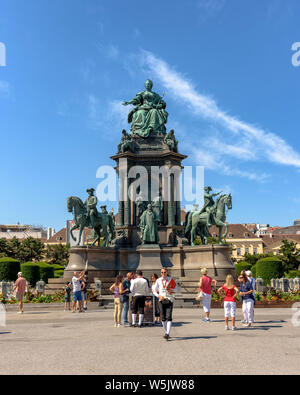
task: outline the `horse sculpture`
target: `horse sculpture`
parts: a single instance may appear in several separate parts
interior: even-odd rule
[[[191,245],[194,246],[194,242],[197,236],[201,237],[202,244],[208,244],[208,237],[210,236],[209,229],[207,225],[208,215],[207,211],[200,214],[200,211],[187,213],[185,233],[186,237],[190,240]],[[228,226],[225,221],[226,221],[226,209],[232,209],[232,198],[231,194],[225,194],[220,196],[217,200],[215,204],[211,209],[213,220],[212,225],[216,225],[219,230],[219,239],[218,237],[219,244],[223,244],[222,239],[226,238],[228,231]],[[225,227],[225,232],[226,233],[222,234],[223,227]]]
[[[85,227],[88,227],[93,229],[96,237],[92,245],[93,247],[98,241],[98,246],[100,246],[100,239],[103,235],[104,239],[103,247],[107,247],[110,241],[113,237],[114,231],[114,226],[112,218],[110,214],[106,213],[98,213],[98,214],[94,221],[94,227],[92,228],[90,220],[88,216],[86,207],[80,198],[72,196],[67,199],[67,207],[69,212],[73,212],[74,218],[74,225],[70,231],[71,236],[74,241],[77,241],[73,234],[73,230],[79,229],[79,238],[77,244],[78,247],[81,242],[82,233]]]

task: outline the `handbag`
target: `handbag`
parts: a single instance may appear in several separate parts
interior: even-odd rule
[[[200,291],[195,298],[197,300],[202,300],[204,296],[202,291]]]

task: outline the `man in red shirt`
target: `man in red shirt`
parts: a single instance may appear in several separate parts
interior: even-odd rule
[[[18,278],[15,283],[14,285],[13,292],[16,290],[16,297],[19,302],[19,311],[18,313],[22,314],[23,312],[23,299],[26,289],[26,279],[22,276],[22,272],[19,272],[18,274]]]

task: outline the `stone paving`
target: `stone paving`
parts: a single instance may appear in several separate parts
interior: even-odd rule
[[[174,324],[169,342],[163,339],[163,331],[161,327],[132,328],[128,327],[113,328],[113,310],[89,310],[83,314],[46,309],[33,309],[27,312],[25,307],[25,313],[20,315],[13,311],[7,311],[6,327],[0,327],[0,370],[1,374],[122,374],[126,375],[143,374],[279,374],[299,374],[300,360],[300,326],[296,327],[292,325],[291,320],[293,313],[291,309],[256,309],[255,314],[255,323],[252,329],[244,328],[241,323],[241,309],[238,310],[237,321],[238,331],[224,331],[223,309],[212,310],[212,323],[202,323],[202,309],[174,309]]]

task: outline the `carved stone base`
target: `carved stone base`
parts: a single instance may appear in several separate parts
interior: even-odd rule
[[[77,247],[71,248],[69,262],[64,274],[64,278],[69,279],[72,277],[74,271],[83,271],[87,260],[89,281],[94,282],[94,277],[113,277],[120,273],[125,274],[130,271],[142,270],[147,278],[154,273],[160,275],[161,267],[167,267],[171,275],[175,277],[194,279],[195,281],[201,277],[201,268],[205,267],[208,271],[208,275],[216,279],[219,283],[225,281],[227,274],[232,274],[236,280],[236,270],[234,265],[230,263],[231,247],[218,245],[198,246],[193,247],[189,246],[172,247],[157,245],[149,245],[145,244],[134,248],[115,249],[111,248],[85,247]]]

